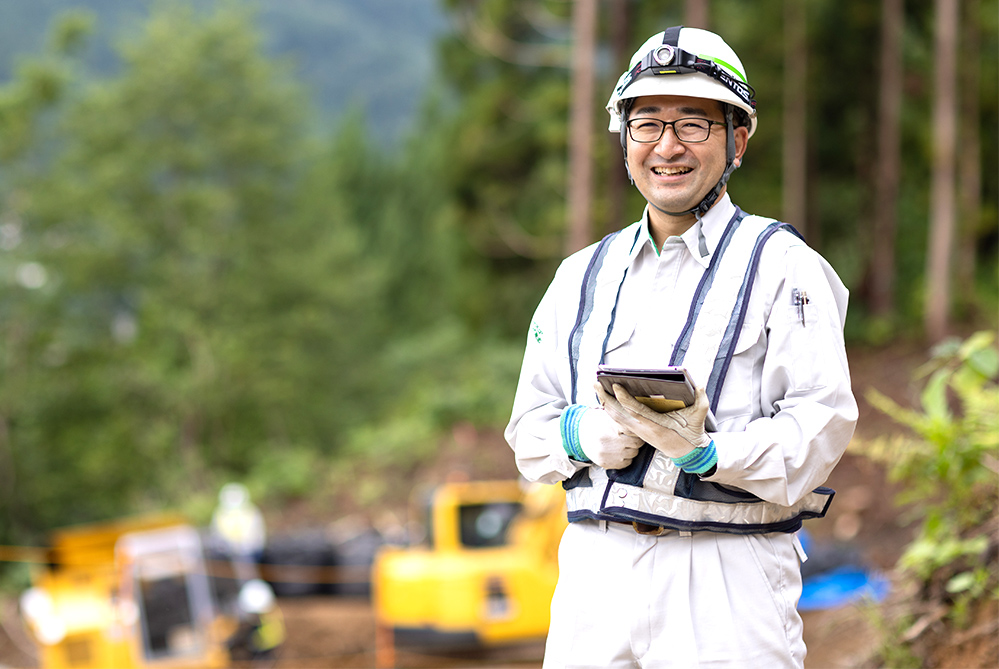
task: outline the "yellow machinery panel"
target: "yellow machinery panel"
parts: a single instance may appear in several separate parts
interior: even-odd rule
[[[47,565],[33,573],[33,587],[21,596],[22,614],[37,643],[41,669],[125,669],[154,666],[169,669],[184,667],[224,667],[230,664],[224,641],[236,625],[217,612],[197,531],[175,516],[155,516],[75,527],[53,532]]]
[[[428,540],[426,545],[405,548],[387,547],[376,556],[372,577],[376,613],[380,625],[392,631],[397,643],[418,643],[495,645],[544,638],[548,630],[550,601],[557,579],[557,549],[566,521],[563,492],[559,486],[523,486],[515,481],[483,481],[444,484],[435,491],[430,504]]]

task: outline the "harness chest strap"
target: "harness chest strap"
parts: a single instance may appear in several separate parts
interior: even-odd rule
[[[565,483],[570,521],[588,518],[646,523],[684,531],[702,529],[727,532],[795,531],[804,518],[824,516],[834,492],[827,488],[818,488],[790,508],[768,503],[744,491],[707,482],[678,468],[665,456],[647,443],[627,469],[607,471],[592,465]],[[693,297],[686,322],[672,354],[671,364],[686,366],[696,383],[705,386],[714,411],[745,319],[763,246],[778,230],[792,227],[774,220],[746,215],[739,210],[730,220]],[[612,254],[610,245],[628,242],[615,232],[598,245],[584,275],[577,320],[570,336],[570,360],[573,384],[571,400],[576,401],[576,373],[591,371],[601,317],[608,320],[600,345],[598,361],[602,363],[627,270],[605,262],[608,257],[622,258],[624,248]],[[600,305],[596,285],[606,282],[605,271],[622,275],[612,304]]]

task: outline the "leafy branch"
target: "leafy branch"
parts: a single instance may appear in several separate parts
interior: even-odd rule
[[[954,623],[965,624],[970,605],[990,592],[999,597],[992,571],[982,565],[997,551],[994,522],[999,496],[999,357],[993,332],[978,332],[964,341],[949,340],[936,347],[932,359],[917,371],[917,378],[926,378],[918,410],[903,408],[876,389],[866,393],[870,403],[916,435],[877,439],[867,450],[868,456],[887,465],[889,478],[905,486],[897,502],[911,505],[911,511],[921,523],[916,540],[908,545],[898,564],[902,573],[914,577],[921,585],[923,599],[943,599]]]

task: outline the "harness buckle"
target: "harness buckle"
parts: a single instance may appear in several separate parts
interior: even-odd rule
[[[639,534],[651,536],[662,536],[671,531],[664,526],[641,523],[632,520],[632,526],[635,532]]]

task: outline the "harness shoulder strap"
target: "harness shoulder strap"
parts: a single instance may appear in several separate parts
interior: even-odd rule
[[[576,403],[578,396],[578,365],[585,327],[593,311],[596,296],[597,280],[612,244],[627,227],[607,235],[597,244],[587,266],[580,284],[580,294],[576,319],[568,339],[568,346],[570,381],[570,404]],[[613,324],[616,308],[610,312],[610,320],[604,340],[604,348]],[[631,242],[631,250],[636,245],[642,229],[641,225],[636,227],[635,237]],[[623,276],[617,291],[619,292],[623,282]],[[627,276],[627,268],[623,273]]]
[[[788,224],[772,220],[757,237],[750,260],[746,268],[743,282],[730,321],[718,350],[706,390],[711,400],[711,411],[717,411],[721,390],[737,345],[739,334],[745,321],[763,249],[768,240],[779,230],[787,228],[800,238],[800,233]]]
[[[596,247],[584,273],[580,288],[580,294],[576,320],[568,338],[571,392],[569,404],[575,404],[577,399],[578,372],[577,367],[579,356],[579,348],[583,333],[583,328],[592,311],[595,287],[595,278],[603,263],[609,244],[621,231],[617,231],[604,237]]]

